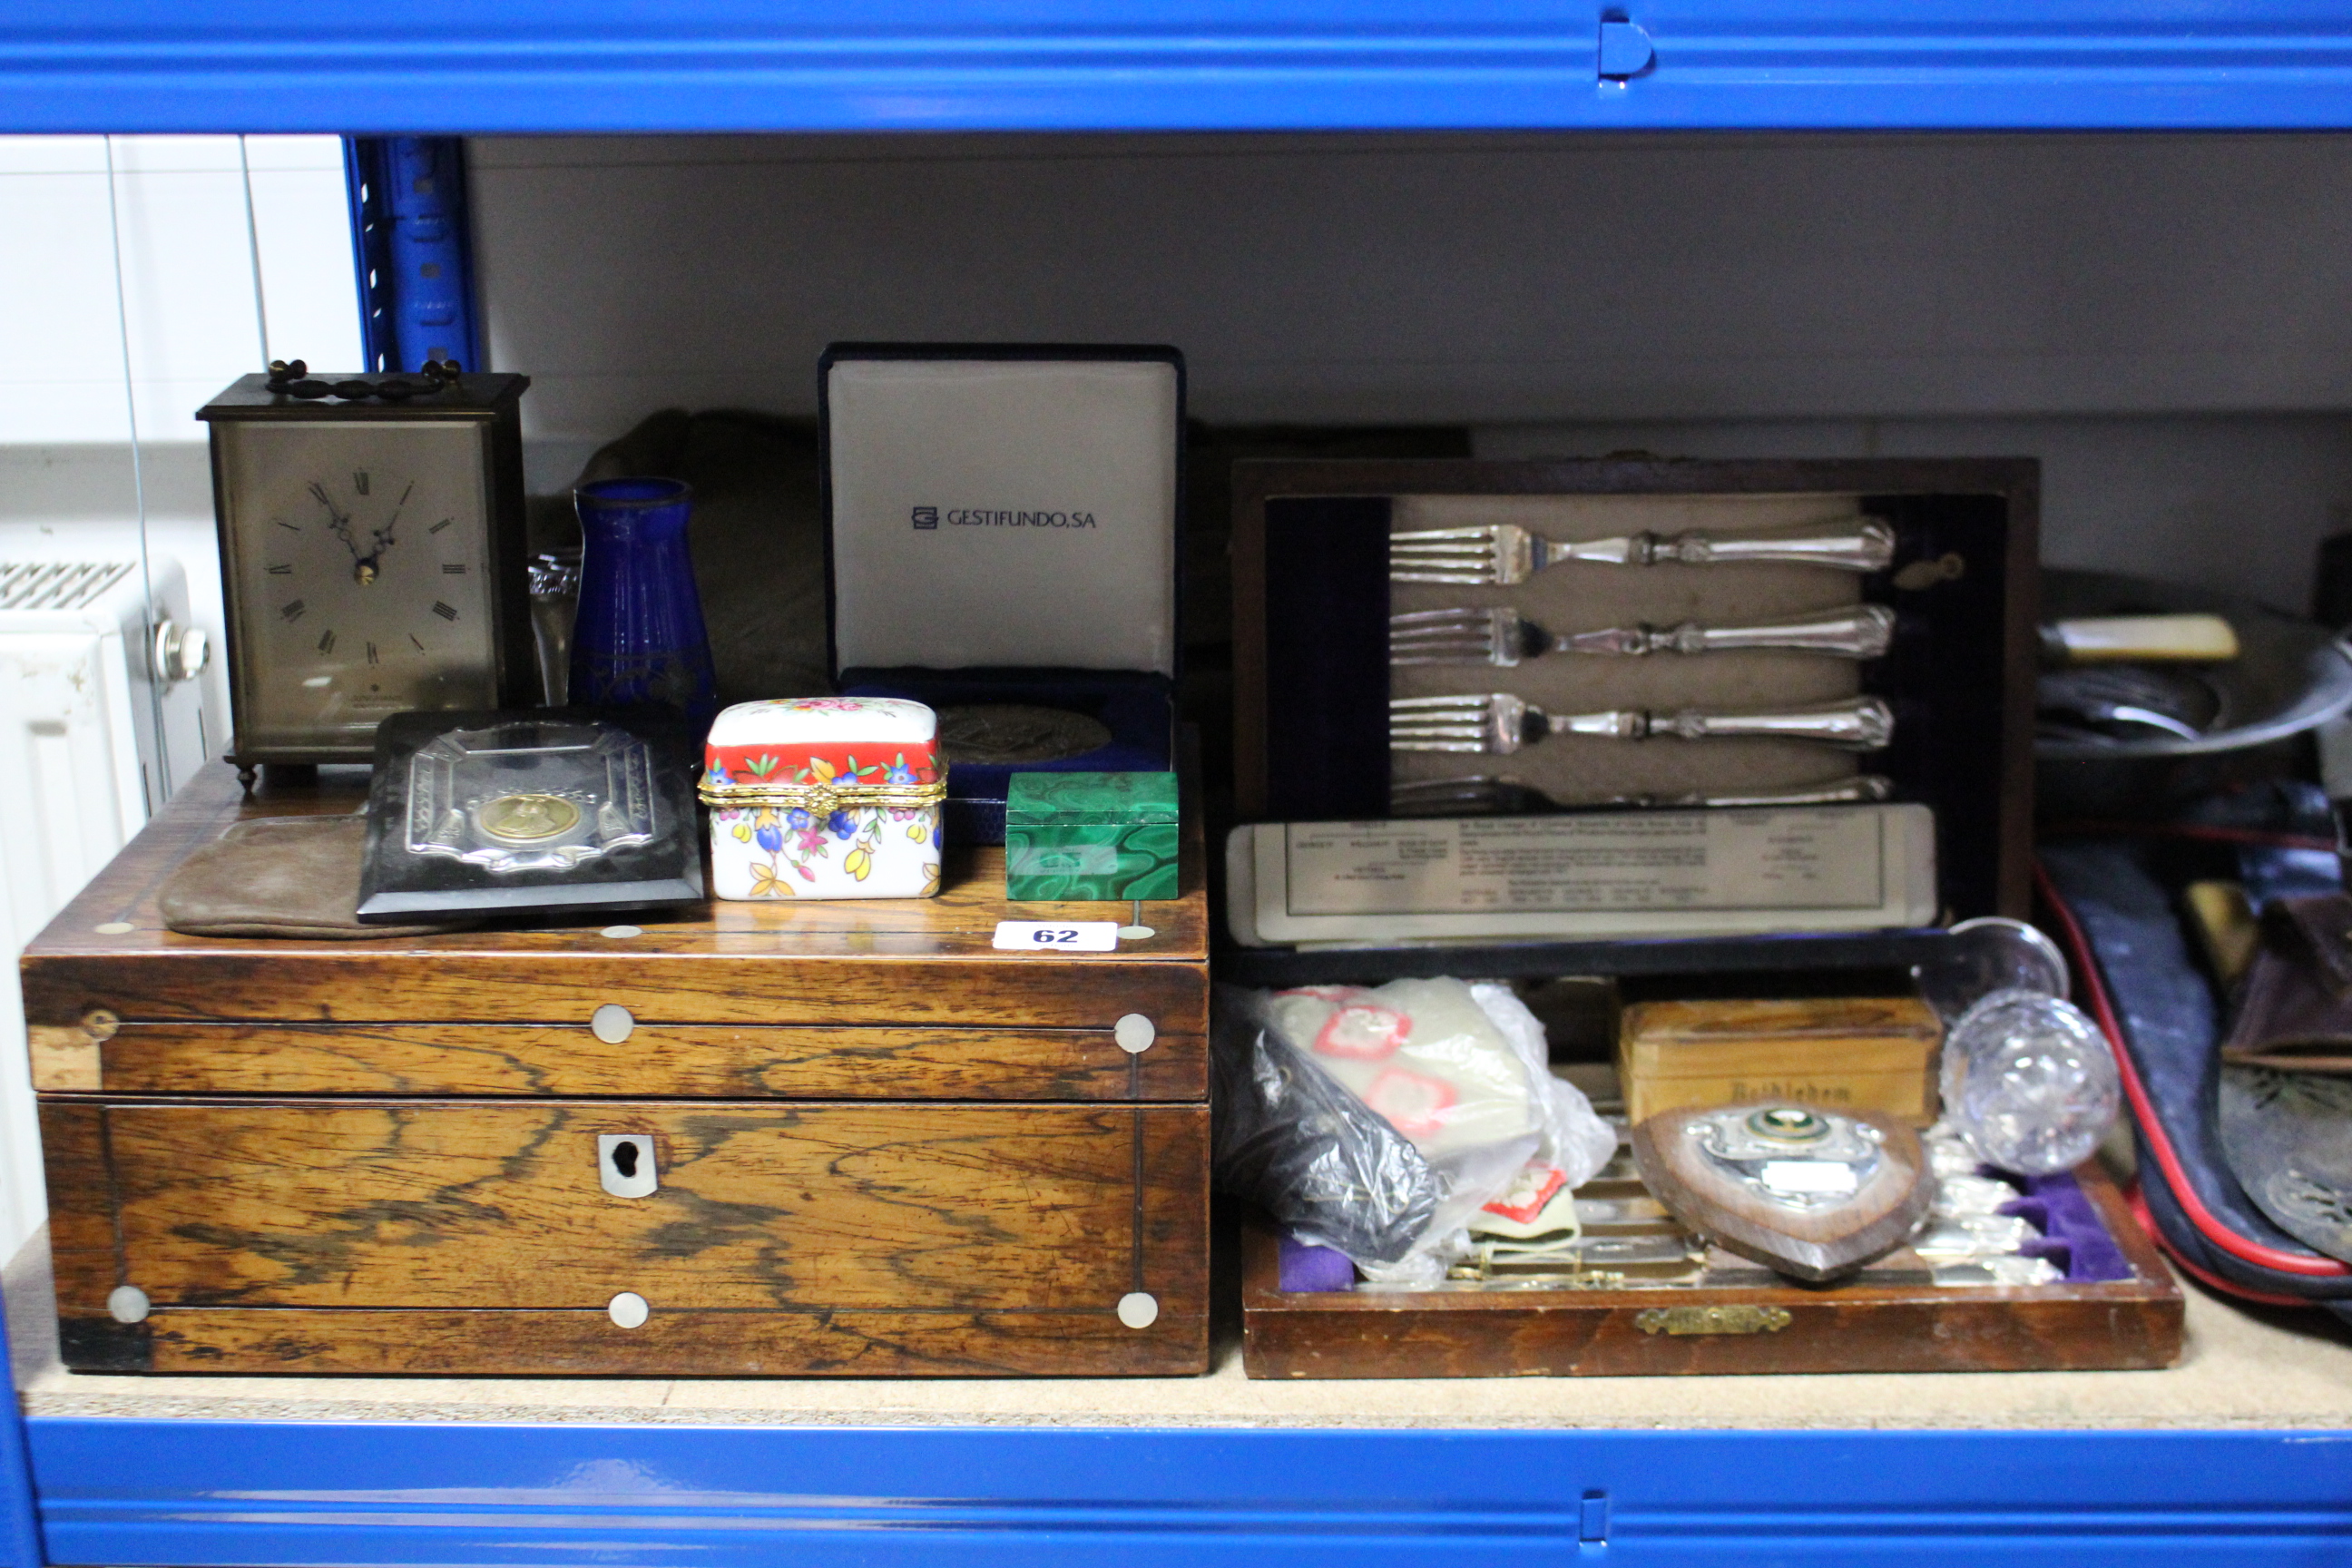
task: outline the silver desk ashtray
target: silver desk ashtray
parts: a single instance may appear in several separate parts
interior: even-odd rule
[[[532,721],[446,731],[410,757],[407,849],[412,855],[446,857],[497,873],[569,869],[614,851],[648,843],[656,837],[656,753],[648,742],[612,726],[593,722]]]

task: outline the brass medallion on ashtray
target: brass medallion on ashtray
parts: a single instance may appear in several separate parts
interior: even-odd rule
[[[408,851],[413,855],[450,857],[501,873],[568,868],[654,838],[655,752],[646,741],[610,726],[548,716],[472,728],[455,727],[418,748],[408,760]]]
[[[938,744],[950,764],[984,766],[1025,765],[1056,762],[1085,755],[1109,744],[1115,737],[1108,727],[1088,715],[1035,704],[991,703],[948,707],[938,710]]]
[[[562,837],[579,824],[583,816],[578,805],[560,795],[539,793],[514,793],[487,800],[476,809],[476,823],[483,836],[498,842],[520,846],[540,843]]]
[[[1895,1118],[1870,1110],[1833,1111],[1784,1101],[1717,1108],[1669,1110],[1635,1125],[1630,1143],[1643,1183],[1677,1220],[1717,1245],[1795,1279],[1814,1283],[1837,1279],[1903,1244],[1930,1209],[1936,1186],[1918,1135]]]

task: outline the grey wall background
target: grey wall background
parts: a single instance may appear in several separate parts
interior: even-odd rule
[[[2221,582],[2293,605],[2303,602],[2311,549],[2352,494],[2352,137],[1462,137],[491,139],[473,144],[478,272],[498,365],[530,372],[535,481],[559,488],[592,445],[664,405],[813,412],[816,354],[835,337],[1168,341],[1187,352],[1194,413],[1213,421],[1468,422],[1493,455],[1642,447],[1701,456],[1795,452],[2026,453],[2046,460],[2048,556]]]

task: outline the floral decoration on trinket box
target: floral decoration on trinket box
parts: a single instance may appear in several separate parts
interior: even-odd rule
[[[733,705],[719,713],[709,734],[699,797],[710,810],[714,895],[734,900],[928,897],[940,889],[941,856],[940,804],[947,790],[931,708],[899,699],[827,697],[771,700]]]

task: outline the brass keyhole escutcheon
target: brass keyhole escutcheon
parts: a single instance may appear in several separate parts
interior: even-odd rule
[[[650,1198],[660,1187],[655,1142],[649,1134],[600,1134],[597,1139],[598,1182],[604,1193],[619,1199]]]

